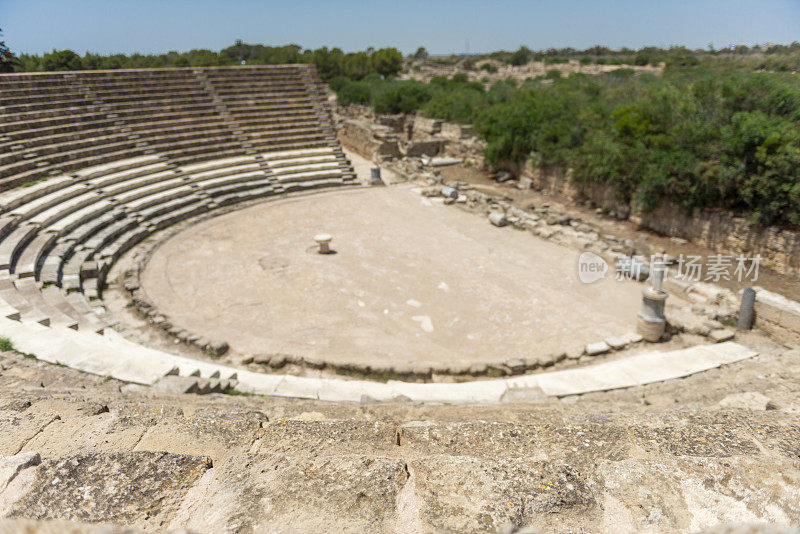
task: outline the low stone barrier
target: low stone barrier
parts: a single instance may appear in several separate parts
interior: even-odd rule
[[[760,288],[756,288],[755,317],[757,326],[783,342],[800,344],[800,303],[790,300],[783,296]]]

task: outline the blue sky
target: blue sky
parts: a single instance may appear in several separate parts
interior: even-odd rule
[[[647,0],[473,1],[412,0],[392,1],[283,0],[279,2],[248,0],[0,0],[0,23],[6,43],[17,52],[39,52],[67,48],[80,52],[114,53],[183,51],[193,48],[221,49],[240,39],[250,43],[279,44],[295,43],[306,47],[337,46],[347,51],[392,45],[407,53],[423,45],[432,53],[462,53],[468,45],[470,52],[517,49],[522,43],[534,49],[569,46],[580,48],[600,44],[616,48],[682,44],[696,49],[712,43],[718,48],[729,44],[786,43],[800,39],[800,0],[663,0]]]

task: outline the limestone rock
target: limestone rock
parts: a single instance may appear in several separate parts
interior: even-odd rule
[[[4,457],[0,457],[0,516],[4,515],[30,488],[33,482],[33,472],[25,473],[41,463],[41,459],[38,452],[26,452],[12,456]]]
[[[333,457],[300,457],[279,455],[246,455],[233,457],[214,469],[183,503],[172,523],[173,528],[185,526],[207,532],[228,532],[235,520],[236,532],[260,532],[286,529],[295,532],[383,532],[391,530],[395,516],[395,504],[407,478],[404,460],[355,456]]]
[[[89,522],[108,521],[129,524],[144,528],[156,528],[177,509],[178,501],[211,465],[209,458],[159,452],[132,452],[126,453],[81,455],[49,460],[38,466],[36,480],[30,491],[14,505],[9,517],[24,517],[32,519],[65,519]]]
[[[719,404],[720,407],[727,408],[735,408],[751,410],[766,410],[775,409],[775,405],[770,398],[758,392],[744,392],[726,396]]]
[[[505,361],[505,365],[511,369],[514,374],[520,374],[524,372],[526,368],[526,364],[523,360],[516,358],[518,359],[512,359]]]
[[[603,354],[611,350],[611,346],[603,340],[599,342],[593,343],[588,344],[585,349],[586,354],[593,356]]]
[[[430,457],[408,463],[414,482],[416,495],[422,501],[421,518],[431,531],[468,532],[493,532],[509,522],[522,526],[528,526],[542,521],[555,512],[562,514],[577,513],[594,505],[594,499],[586,483],[577,470],[565,465],[550,462],[522,461],[504,459],[481,459],[465,457]]]
[[[709,335],[712,340],[716,342],[722,342],[730,340],[734,338],[735,334],[733,330],[727,329],[719,329],[717,330],[712,330]]]
[[[224,354],[228,351],[229,347],[228,343],[223,340],[211,340],[208,345],[208,350],[212,352],[216,356],[220,356]]]
[[[152,386],[153,390],[174,394],[182,394],[199,393],[198,380],[196,377],[186,377],[173,375],[169,375],[162,378]]]
[[[605,343],[614,350],[621,350],[625,348],[628,344],[628,340],[623,337],[609,337],[604,340]]]

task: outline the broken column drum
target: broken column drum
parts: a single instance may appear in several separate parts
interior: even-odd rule
[[[667,267],[663,261],[654,261],[651,270],[651,286],[643,290],[642,307],[638,315],[637,329],[644,339],[651,342],[655,342],[661,339],[666,327],[666,319],[664,313],[665,302],[669,294],[662,288],[663,278]]]

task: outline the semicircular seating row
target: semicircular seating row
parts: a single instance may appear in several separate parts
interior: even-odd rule
[[[51,336],[68,336],[65,351],[74,351],[74,331],[81,333],[82,354],[94,343],[94,352],[108,358],[109,349],[99,350],[111,342],[118,359],[133,349],[111,333],[100,335],[111,322],[105,319],[99,292],[109,267],[126,251],[155,231],[221,206],[289,192],[354,184],[355,173],[337,143],[324,96],[312,67],[289,66],[54,73],[0,76],[0,191],[0,254],[0,313],[5,319],[50,326]],[[64,352],[64,360],[76,357]]]

